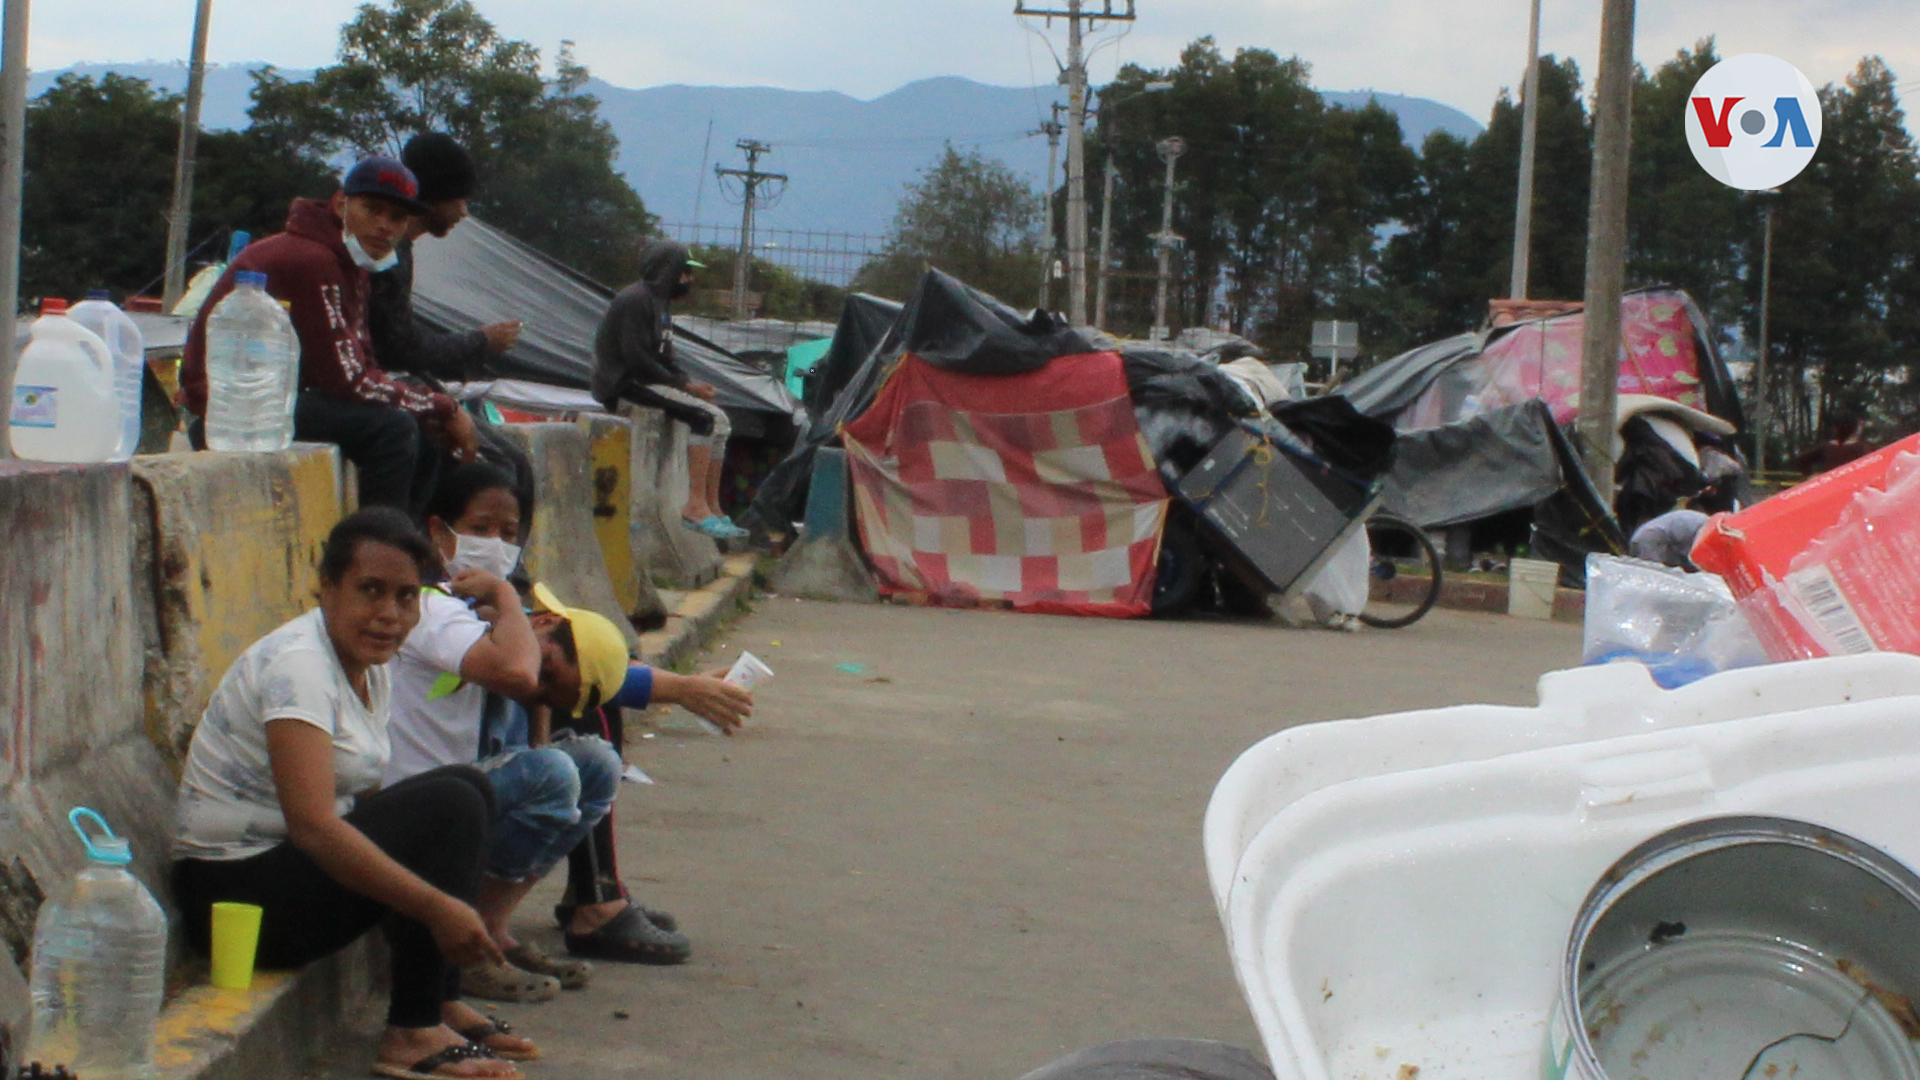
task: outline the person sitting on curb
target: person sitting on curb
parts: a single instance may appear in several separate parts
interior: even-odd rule
[[[377,362],[368,327],[369,273],[389,269],[397,259],[393,247],[415,217],[426,214],[414,175],[398,160],[374,155],[350,168],[330,200],[300,199],[293,203],[284,231],[251,244],[235,258],[202,305],[187,337],[180,374],[186,406],[197,417],[205,418],[207,405],[206,326],[211,313],[233,288],[237,272],[264,272],[269,294],[286,303],[301,348],[293,433],[295,440],[336,444],[359,469],[360,505],[387,505],[418,514],[430,492],[435,458],[423,450],[423,436],[441,444],[458,461],[474,460],[478,439],[472,419],[452,398],[394,380]]]
[[[647,907],[632,899],[619,872],[613,815],[609,815],[593,829],[590,837],[570,852],[566,890],[554,913],[569,952],[576,956],[627,962],[668,965],[686,962],[691,956],[691,945],[670,913]],[[629,666],[619,692],[605,702],[586,702],[588,707],[556,721],[559,725],[607,739],[617,751],[624,751],[623,709],[645,710],[654,704],[676,704],[731,735],[754,710],[751,692],[723,681],[724,669],[703,675],[682,675],[636,663]]]
[[[617,292],[596,330],[591,393],[611,413],[617,413],[619,401],[658,408],[689,428],[688,454],[689,494],[681,513],[685,526],[716,539],[739,538],[748,534],[720,513],[720,481],[731,424],[724,410],[714,402],[715,387],[691,380],[675,363],[670,303],[690,293],[694,270],[704,265],[691,259],[687,246],[674,241],[654,240],[642,251],[640,280]]]
[[[518,561],[519,506],[509,476],[489,464],[462,465],[446,478],[429,518],[430,535],[453,577],[444,591],[428,589],[422,601],[422,619],[394,662],[393,758],[386,772],[390,783],[444,765],[477,760],[494,785],[498,803],[491,854],[476,904],[507,963],[469,965],[461,977],[469,995],[507,1001],[547,1001],[561,989],[586,986],[591,969],[579,960],[556,960],[511,934],[510,919],[528,892],[610,814],[623,767],[619,754],[602,738],[568,729],[549,735],[547,717],[585,712],[585,706],[613,698],[630,675],[626,641],[612,622],[593,612],[566,607],[545,584],[531,587],[537,610],[529,616],[506,577]],[[489,744],[509,700],[531,709],[528,736],[496,749]],[[591,938],[623,908],[580,913],[574,935]]]
[[[192,738],[178,798],[171,886],[188,941],[203,952],[210,947],[212,904],[226,900],[263,908],[256,958],[262,968],[298,967],[339,951],[380,925],[390,946],[390,996],[375,1073],[404,1080],[441,1080],[448,1077],[518,1080],[524,1075],[501,1056],[538,1057],[538,1049],[524,1039],[495,1035],[486,1018],[457,999],[457,965],[499,962],[502,954],[475,907],[494,813],[492,788],[482,771],[466,763],[432,770],[381,788],[389,752],[390,662],[419,619],[419,591],[439,563],[427,540],[400,511],[380,506],[357,511],[330,531],[319,561],[319,606],[255,642],[225,672]]]

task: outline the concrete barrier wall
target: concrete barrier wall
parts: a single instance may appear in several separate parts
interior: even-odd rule
[[[631,648],[639,639],[621,606],[601,554],[592,511],[594,503],[594,472],[586,428],[568,423],[507,424],[502,431],[521,445],[532,460],[536,481],[533,530],[524,558],[528,574],[536,581],[546,582],[564,603],[596,611],[616,623],[624,632]]]
[[[136,458],[133,467],[139,559],[153,598],[153,616],[146,620],[145,711],[147,730],[167,756],[182,762],[189,740],[215,686],[235,659],[262,636],[315,605],[318,558],[328,532],[343,515],[341,463],[335,446],[303,444],[283,453],[197,453]]]
[[[0,578],[0,944],[23,965],[41,894],[61,895],[85,858],[65,819],[73,806],[93,806],[133,843],[135,873],[165,902],[175,787],[182,757],[208,697],[234,659],[261,636],[313,605],[318,555],[326,534],[354,501],[334,447],[299,446],[285,453],[157,455],[122,464],[78,466],[0,461],[0,548],[8,563]],[[534,459],[538,504],[528,567],[569,602],[602,612],[633,636],[628,616],[643,608],[644,575],[633,559],[632,445],[612,436],[613,420],[591,425],[603,444],[598,466],[590,453],[589,428],[567,424],[517,425],[508,429]],[[311,1026],[334,1024],[346,997],[366,986],[365,958],[357,953],[346,961],[319,965],[277,990]],[[211,1021],[239,1007],[223,996],[219,1008],[168,1012],[188,1048],[234,1043]],[[0,979],[0,1031],[18,1030],[23,986],[19,978]],[[246,1057],[226,1050],[221,1066],[182,1065],[166,1075],[254,1075]],[[618,598],[607,566],[625,553],[629,593]],[[271,1059],[278,1045],[269,1037],[257,1049]]]
[[[773,589],[783,595],[846,602],[877,602],[879,594],[875,580],[853,539],[851,477],[844,449],[824,447],[815,453],[801,538],[782,559],[772,578]]]
[[[628,419],[595,414],[576,421],[587,432],[593,473],[593,527],[618,605],[632,625],[641,632],[657,629],[664,624],[668,614],[640,552],[636,551],[630,521],[630,509],[633,497],[632,468],[632,433]]]
[[[0,864],[19,867],[7,876],[7,945],[22,956],[38,891],[52,891],[84,865],[83,850],[64,820],[70,807],[87,804],[102,812],[133,844],[136,872],[149,883],[163,880],[171,818],[172,774],[145,733],[141,692],[142,664],[134,579],[134,527],[128,470],[126,465],[64,466],[0,461],[0,545],[8,564],[0,580]]]
[[[630,421],[632,436],[632,501],[629,521],[637,560],[650,571],[654,583],[662,588],[694,589],[719,576],[722,556],[713,539],[684,527],[680,513],[690,491],[686,459],[688,429],[659,410],[622,404],[621,415]]]

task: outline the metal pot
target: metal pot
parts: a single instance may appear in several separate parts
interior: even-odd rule
[[[1920,1015],[1920,877],[1882,851],[1832,829],[1788,819],[1745,816],[1700,820],[1669,830],[1636,847],[1610,867],[1585,899],[1570,935],[1541,1071],[1548,1080],[1788,1080],[1920,1080]]]

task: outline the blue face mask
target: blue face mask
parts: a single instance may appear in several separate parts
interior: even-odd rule
[[[390,250],[386,256],[379,258],[372,257],[363,247],[356,236],[349,232],[343,232],[344,244],[350,256],[357,266],[370,273],[378,273],[390,269],[399,262],[398,250]]]

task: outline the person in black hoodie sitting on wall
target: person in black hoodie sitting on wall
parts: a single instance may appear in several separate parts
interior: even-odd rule
[[[591,383],[592,394],[612,413],[621,401],[661,409],[689,428],[689,494],[681,514],[686,527],[720,540],[748,535],[720,513],[719,494],[722,466],[731,425],[726,413],[714,401],[715,387],[691,379],[675,362],[670,304],[692,291],[693,271],[703,265],[692,260],[685,244],[655,239],[641,252],[641,279],[617,293],[597,329]]]

